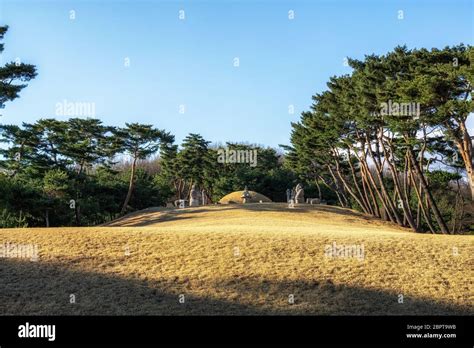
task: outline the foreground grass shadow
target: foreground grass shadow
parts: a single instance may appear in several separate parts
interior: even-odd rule
[[[213,211],[214,210],[203,208],[186,208],[182,209],[174,208],[149,208],[147,209],[128,214],[120,218],[110,222],[100,225],[102,227],[142,227],[162,222],[194,219],[200,215],[200,214]],[[192,216],[183,216],[188,214],[192,214]]]
[[[474,314],[472,308],[459,307],[435,302],[428,299],[417,299],[406,296],[403,304],[397,303],[397,293],[334,284],[329,280],[311,280],[279,281],[248,277],[218,280],[213,283],[197,283],[193,280],[185,279],[163,279],[153,282],[141,279],[124,278],[114,275],[68,269],[66,265],[55,263],[35,262],[13,259],[0,259],[0,315],[286,315],[290,314],[319,315],[456,315]],[[200,287],[209,290],[208,295],[195,296],[189,291]],[[212,296],[217,288],[221,294],[232,294],[225,299],[218,299]],[[287,297],[294,293],[295,303],[289,305]],[[185,295],[185,304],[179,302],[179,294]],[[245,304],[250,299],[254,299],[253,304]],[[70,302],[74,294],[75,303]]]

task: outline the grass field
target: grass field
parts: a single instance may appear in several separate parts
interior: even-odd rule
[[[89,228],[9,229],[0,230],[0,243],[36,244],[40,253],[37,262],[24,258],[0,257],[0,315],[25,314],[86,314],[122,315],[275,314],[349,315],[376,314],[473,314],[473,268],[474,240],[472,236],[454,236],[417,234],[346,209],[326,206],[307,206],[290,209],[284,204],[263,204],[208,206],[178,210],[168,209],[149,209],[129,215],[106,226]],[[363,257],[328,257],[326,248],[338,245],[363,247]]]

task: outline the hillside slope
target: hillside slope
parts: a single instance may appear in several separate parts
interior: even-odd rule
[[[37,244],[40,258],[37,262],[15,258],[0,258],[0,314],[145,314],[168,315],[221,314],[352,314],[473,314],[473,259],[474,246],[472,237],[417,234],[346,209],[326,206],[312,206],[290,209],[284,204],[269,203],[242,205],[208,206],[178,210],[159,208],[136,212],[105,226],[89,228],[11,229],[0,230],[0,243]],[[344,245],[359,253],[330,256],[327,251]]]

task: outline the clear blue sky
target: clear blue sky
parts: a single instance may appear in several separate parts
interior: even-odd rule
[[[0,123],[31,122],[42,117],[55,117],[56,103],[64,101],[96,103],[96,116],[108,124],[120,126],[132,121],[154,124],[175,134],[178,142],[189,132],[195,132],[214,142],[243,141],[273,146],[289,143],[290,121],[298,121],[300,112],[308,109],[313,94],[323,90],[329,77],[351,72],[343,63],[344,56],[361,58],[366,54],[383,54],[399,45],[431,48],[462,43],[473,44],[473,2],[469,0],[443,0],[303,1],[127,1],[44,1],[0,0],[0,24],[8,24],[10,29],[5,38],[5,50],[2,56],[3,63],[16,59],[37,65],[38,77],[21,93],[21,97],[0,110]],[[232,64],[235,57],[239,57],[240,65],[237,69]],[[185,10],[185,21],[178,18],[179,10]],[[185,114],[179,114],[179,104],[185,104]],[[295,18],[289,21],[288,10],[294,10]],[[70,10],[75,10],[76,20],[70,20]],[[130,67],[124,67],[125,57],[130,58]],[[404,19],[398,19],[398,10],[403,10]],[[294,115],[288,112],[289,105],[294,105]]]

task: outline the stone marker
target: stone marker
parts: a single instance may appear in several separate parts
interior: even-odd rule
[[[292,190],[288,189],[286,191],[286,197],[287,203],[289,203],[291,199],[291,191]]]
[[[249,194],[248,189],[246,185],[243,193],[241,197],[243,200],[244,205],[245,203],[249,203],[249,201],[251,197],[250,192]]]
[[[190,194],[190,202],[189,206],[193,207],[194,206],[199,206],[199,193],[196,189],[195,185],[192,185],[192,188]]]
[[[289,203],[288,208],[293,208],[291,209],[295,208],[295,204],[293,199],[290,199]]]
[[[298,184],[295,189],[296,192],[295,197],[295,202],[296,204],[300,204],[305,203],[304,196],[304,190],[302,185],[300,184]]]
[[[318,198],[307,198],[306,201],[307,204],[312,204],[310,205],[316,204],[320,204],[321,202],[322,201]]]

